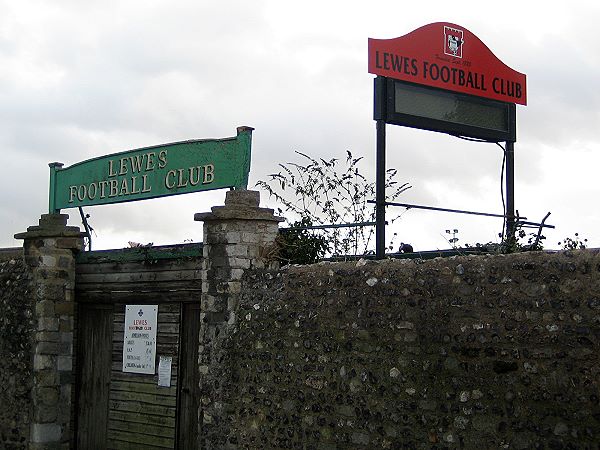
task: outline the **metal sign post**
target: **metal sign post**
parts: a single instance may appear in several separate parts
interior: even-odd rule
[[[506,204],[505,208],[506,224],[506,238],[514,238],[516,230],[515,213],[515,200],[514,177],[514,142],[508,141],[506,143],[506,171],[505,176],[506,188]]]
[[[376,259],[382,259],[385,255],[385,228],[386,222],[385,215],[386,189],[385,185],[386,177],[386,129],[385,112],[386,106],[385,102],[377,100],[385,98],[386,86],[386,81],[384,77],[377,77],[375,80],[375,108],[374,115],[376,122]]]
[[[402,37],[391,39],[369,39],[369,72],[375,75],[374,116],[377,131],[376,144],[377,159],[376,176],[376,256],[379,260],[385,256],[385,212],[386,136],[385,127],[387,123],[439,132],[483,142],[506,142],[506,237],[514,237],[516,226],[514,195],[514,143],[516,139],[516,104],[527,105],[526,76],[512,69],[499,60],[479,38],[462,26],[442,22],[426,25]]]

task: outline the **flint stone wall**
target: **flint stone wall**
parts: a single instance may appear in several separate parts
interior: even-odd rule
[[[378,262],[327,263],[272,271],[247,271],[234,323],[218,343],[221,359],[213,361],[204,377],[205,389],[215,388],[213,404],[203,406],[224,411],[219,423],[210,417],[214,448],[281,449],[373,449],[429,448],[593,449],[600,443],[599,381],[600,375],[600,254],[596,251],[576,251],[553,254],[535,253],[501,256],[456,257],[429,261],[389,260]]]
[[[21,248],[13,254],[7,251],[0,252],[0,409],[0,449],[26,449],[29,436],[30,423],[32,376],[32,340],[35,332],[33,296],[31,294],[31,275],[23,261]]]

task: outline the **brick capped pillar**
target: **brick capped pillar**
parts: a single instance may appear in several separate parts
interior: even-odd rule
[[[72,438],[71,421],[74,376],[73,369],[74,294],[75,272],[75,254],[83,248],[83,235],[78,227],[67,226],[68,214],[43,214],[39,221],[39,225],[28,227],[26,232],[16,234],[15,239],[24,239],[24,258],[32,273],[33,289],[32,295],[35,299],[35,315],[37,330],[34,337],[33,360],[32,414],[29,449],[57,449],[68,448]]]
[[[201,397],[200,432],[203,448],[238,448],[240,444],[227,435],[227,387],[234,382],[227,364],[232,352],[228,347],[228,335],[235,330],[237,318],[235,314],[241,293],[242,277],[246,270],[268,268],[276,264],[273,254],[276,250],[275,241],[278,231],[278,224],[282,219],[274,216],[273,210],[259,207],[259,191],[231,190],[226,193],[225,206],[212,207],[211,212],[195,214],[194,220],[204,222],[203,257],[199,364]]]

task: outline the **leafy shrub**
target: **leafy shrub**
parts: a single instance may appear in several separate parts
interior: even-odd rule
[[[280,172],[269,175],[268,181],[260,181],[255,184],[264,190],[281,205],[278,212],[286,217],[287,224],[293,226],[321,226],[371,223],[375,221],[375,205],[367,201],[375,199],[376,183],[368,180],[360,171],[359,167],[362,157],[355,158],[349,150],[343,163],[338,159],[316,159],[300,152],[295,153],[303,158],[303,163],[290,162],[279,164]],[[283,259],[293,262],[307,261],[311,262],[326,255],[340,257],[351,255],[360,255],[372,252],[375,230],[373,226],[328,228],[321,230],[291,230],[283,231],[281,237]],[[386,174],[386,201],[394,201],[405,191],[411,187],[408,183],[399,183],[396,179],[397,169],[387,169]],[[291,252],[299,252],[293,259]],[[395,221],[399,215],[389,221]]]

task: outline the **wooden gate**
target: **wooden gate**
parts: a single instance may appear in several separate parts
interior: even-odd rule
[[[141,248],[83,253],[78,257],[76,275],[76,300],[78,307],[76,330],[77,353],[76,357],[77,381],[75,423],[77,449],[142,449],[165,448],[198,449],[198,373],[197,366],[201,284],[200,273],[202,248],[199,244],[174,247]],[[159,387],[157,373],[152,375],[123,372],[123,347],[125,306],[143,304],[158,305],[156,351],[156,358],[163,356],[172,358],[170,387]]]

